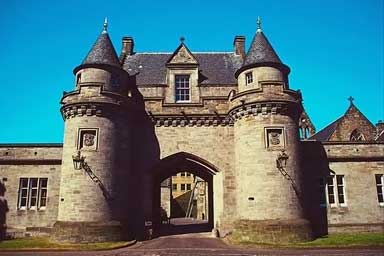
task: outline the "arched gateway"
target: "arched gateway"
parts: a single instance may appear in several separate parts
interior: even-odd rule
[[[154,229],[158,228],[161,221],[160,218],[161,214],[159,210],[161,209],[160,201],[161,197],[161,184],[164,180],[173,176],[182,170],[188,170],[188,172],[203,179],[208,185],[208,219],[208,227],[212,229],[214,225],[214,200],[213,196],[214,192],[214,177],[218,172],[217,167],[205,160],[195,155],[184,152],[180,152],[171,155],[164,158],[155,166],[151,172],[153,176],[153,213]]]
[[[243,48],[245,37],[236,37],[234,43],[237,50],[233,53],[192,53],[183,41],[173,54],[138,54],[133,51],[133,39],[128,37],[123,39],[124,53],[118,59],[106,27],[81,65],[75,68],[76,84],[74,91],[63,94],[61,111],[65,122],[65,136],[63,148],[58,216],[55,226],[58,240],[95,241],[117,240],[128,233],[137,238],[147,226],[155,227],[160,221],[160,182],[180,171],[189,171],[208,182],[210,212],[208,218],[210,226],[217,228],[220,235],[231,234],[240,238],[266,242],[301,241],[311,239],[312,231],[303,207],[303,171],[301,163],[301,146],[298,135],[299,119],[303,110],[301,92],[290,89],[288,81],[289,67],[283,64],[259,26],[246,56]],[[94,171],[90,179],[80,171],[74,170],[73,162],[76,151],[80,160],[86,160]]]

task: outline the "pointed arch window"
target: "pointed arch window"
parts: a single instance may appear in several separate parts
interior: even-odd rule
[[[353,130],[350,136],[350,141],[365,141],[365,138],[363,134],[357,129]]]

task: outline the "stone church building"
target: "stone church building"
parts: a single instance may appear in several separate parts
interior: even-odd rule
[[[367,232],[384,230],[383,176],[384,172],[384,123],[373,124],[359,110],[351,98],[349,107],[342,116],[317,133],[302,105],[301,91],[292,89],[288,77],[291,69],[282,62],[259,25],[257,30],[246,52],[244,36],[236,36],[233,42],[234,50],[230,52],[194,52],[189,49],[183,39],[173,53],[150,52],[142,53],[135,52],[133,37],[123,37],[121,52],[118,56],[107,32],[107,24],[81,64],[74,69],[75,83],[72,91],[63,93],[60,110],[65,123],[63,144],[0,144],[0,176],[3,195],[9,204],[5,223],[8,233],[26,232],[34,235],[49,234],[56,240],[78,242],[116,240],[129,237],[144,239],[159,233],[161,184],[177,173],[186,171],[203,179],[208,185],[208,226],[222,237],[231,236],[246,240],[270,242],[303,241],[328,233],[341,232]]]

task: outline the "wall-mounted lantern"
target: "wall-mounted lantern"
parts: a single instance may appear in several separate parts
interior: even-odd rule
[[[285,152],[285,150],[282,150],[279,154],[276,161],[277,165],[277,168],[280,169],[285,168],[287,164],[287,161],[289,157]]]
[[[80,149],[78,152],[77,150],[77,154],[72,156],[73,160],[74,169],[77,170],[78,170],[82,169],[84,164],[85,158],[86,157],[82,156],[81,155]]]

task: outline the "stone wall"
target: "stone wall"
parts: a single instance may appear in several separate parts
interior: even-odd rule
[[[215,221],[222,217],[233,218],[235,213],[235,200],[234,193],[236,188],[235,185],[233,136],[233,127],[225,126],[178,127],[166,127],[162,126],[156,128],[155,132],[159,143],[160,153],[160,159],[179,152],[186,152],[201,158],[217,167],[219,173],[213,176],[214,196],[214,213]],[[187,171],[193,172],[192,169]]]
[[[345,196],[346,204],[342,205],[328,206],[328,228],[330,233],[338,232],[365,231],[384,231],[384,205],[379,205],[376,188],[375,174],[384,174],[384,144],[374,143],[325,143],[324,147],[330,161],[329,168],[337,175],[344,175],[345,187]]]
[[[6,189],[5,196],[8,202],[9,210],[6,223],[9,229],[17,228],[36,227],[51,227],[57,219],[59,198],[60,176],[62,149],[62,144],[12,144],[8,145],[4,144],[0,144],[0,178],[2,179]],[[20,178],[48,178],[47,190],[47,203],[46,207],[39,209],[24,209],[22,210],[18,208],[18,199]]]

